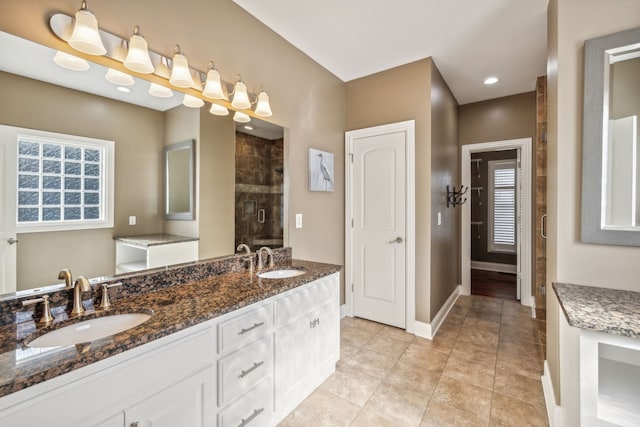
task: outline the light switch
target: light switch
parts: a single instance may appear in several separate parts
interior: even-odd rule
[[[437,212],[437,224],[439,227],[442,223],[442,217],[441,212]]]
[[[136,220],[137,220],[136,216],[129,216],[129,225],[136,225]]]
[[[296,214],[296,228],[298,228],[298,229],[303,227],[302,215],[303,214],[300,213]]]

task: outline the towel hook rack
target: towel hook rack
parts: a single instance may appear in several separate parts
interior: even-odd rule
[[[467,198],[462,196],[466,193],[469,188],[461,185],[459,190],[455,187],[451,190],[449,185],[446,186],[447,192],[447,207],[454,207],[462,204],[466,202]]]

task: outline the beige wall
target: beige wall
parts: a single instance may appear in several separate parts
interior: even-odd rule
[[[158,232],[162,230],[161,203],[162,113],[120,102],[0,72],[0,85],[3,89],[3,98],[0,104],[0,124],[115,141],[115,193],[114,228],[82,231],[35,233],[20,234],[17,250],[17,274],[19,290],[57,282],[57,272],[63,268],[70,268],[74,274],[94,277],[113,273],[115,265],[113,235]],[[131,214],[137,216],[138,225],[134,227],[128,225],[128,218]]]
[[[430,100],[431,58],[422,60],[348,82],[346,86],[346,131],[353,130],[385,124],[415,119],[415,145],[416,181],[415,185],[416,205],[416,234],[415,238],[416,262],[416,319],[426,323],[430,322],[430,261],[431,254],[430,237],[430,183],[431,179],[430,114]]]
[[[459,266],[460,248],[460,209],[446,206],[446,187],[459,185],[458,103],[434,63],[431,61],[431,118],[431,216],[431,283],[430,316],[431,321],[460,282],[460,270]],[[439,211],[442,215],[442,223],[438,226],[437,217]]]
[[[633,0],[618,0],[605,2],[598,0],[551,0],[549,5],[548,32],[548,79],[549,83],[548,116],[548,204],[549,225],[547,245],[547,289],[551,289],[551,282],[568,282],[588,285],[640,291],[640,265],[637,261],[640,256],[640,248],[604,245],[583,244],[579,241],[582,139],[583,44],[586,39],[640,26],[640,2]],[[558,398],[576,393],[577,384],[561,383],[561,378],[572,378],[566,370],[576,370],[576,364],[562,364],[563,342],[559,342],[558,309],[557,301],[553,292],[548,292],[547,347],[547,356],[557,400],[561,403],[564,398]]]
[[[262,85],[269,92],[274,115],[270,121],[287,128],[287,155],[289,163],[286,173],[289,184],[289,224],[296,213],[304,213],[304,229],[290,229],[287,234],[295,258],[340,264],[344,263],[344,111],[345,89],[341,81],[229,0],[210,1],[204,0],[192,1],[187,9],[179,2],[166,0],[108,1],[90,3],[91,10],[96,14],[102,29],[127,37],[138,24],[153,50],[170,55],[174,44],[179,42],[192,67],[205,70],[209,60],[215,60],[224,80],[231,81],[239,73],[253,92]],[[3,0],[0,29],[51,47],[69,48],[52,35],[47,25],[48,17],[55,11],[73,15],[80,5],[77,0]],[[331,193],[310,193],[307,187],[307,153],[310,146],[335,153],[335,170],[336,190]]]

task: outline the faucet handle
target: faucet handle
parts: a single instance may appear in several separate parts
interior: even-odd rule
[[[29,300],[22,301],[23,308],[24,307],[42,302],[43,304],[43,313],[39,320],[35,323],[40,326],[44,326],[48,325],[54,321],[54,317],[51,312],[49,300],[49,295],[44,295],[40,298],[33,299]]]
[[[108,289],[113,287],[122,286],[123,284],[122,282],[118,282],[110,285],[104,284],[102,286],[102,297],[99,306],[100,309],[109,309],[111,306],[110,300],[109,298]]]

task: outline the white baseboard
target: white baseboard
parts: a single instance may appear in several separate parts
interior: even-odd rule
[[[536,306],[535,297],[532,296],[531,301],[532,302],[531,307],[532,318],[536,319]]]
[[[346,304],[342,304],[341,306],[340,304],[340,319],[343,319],[346,315]]]
[[[461,291],[461,285],[458,285],[447,299],[430,324],[417,321],[414,322],[413,333],[417,336],[424,338],[431,339],[435,336],[439,328],[445,319],[452,307],[453,307],[459,296]]]
[[[496,263],[476,261],[471,260],[471,269],[485,270],[488,271],[517,274],[517,267],[516,265]]]
[[[559,419],[560,407],[556,403],[555,399],[555,395],[550,375],[549,368],[547,361],[545,359],[544,364],[544,373],[541,378],[543,391],[547,410],[548,419],[550,427],[561,427],[561,422],[560,424]]]

